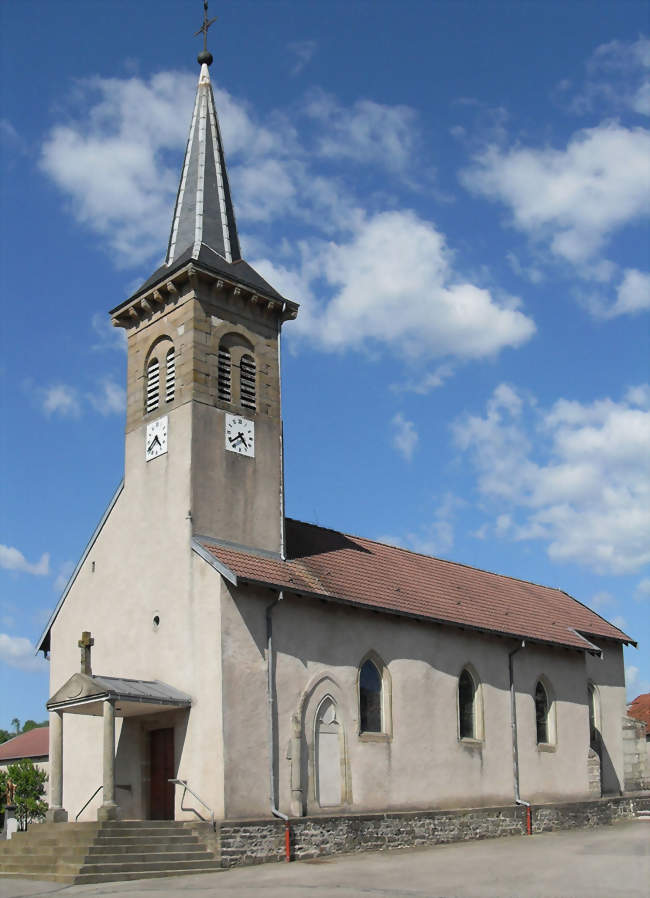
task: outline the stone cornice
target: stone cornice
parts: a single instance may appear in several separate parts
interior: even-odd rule
[[[180,298],[179,286],[188,281],[196,295],[201,281],[212,286],[213,292],[233,302],[249,304],[262,314],[277,316],[283,321],[296,319],[299,305],[288,300],[282,300],[267,296],[256,290],[232,279],[208,271],[192,262],[164,281],[135,297],[128,303],[119,307],[111,315],[112,324],[116,327],[130,328],[139,325],[142,321],[150,319],[159,312],[164,312]]]

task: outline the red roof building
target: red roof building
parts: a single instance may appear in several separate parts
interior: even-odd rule
[[[646,737],[650,735],[650,693],[645,693],[636,697],[627,707],[627,712],[628,716],[644,722],[646,726]]]
[[[5,765],[24,758],[29,758],[33,760],[46,760],[49,755],[49,726],[41,726],[16,736],[0,745],[0,764]]]

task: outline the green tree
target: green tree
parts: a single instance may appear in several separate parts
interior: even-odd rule
[[[0,744],[1,744],[7,741],[11,738],[12,738],[12,734],[8,731],[3,729],[0,729]]]
[[[25,733],[41,725],[37,723],[37,722],[31,719],[29,719],[24,722],[22,729],[22,733]]]
[[[7,778],[14,786],[14,801],[19,828],[24,831],[30,822],[44,819],[47,808],[47,804],[44,799],[47,776],[45,772],[35,766],[31,760],[25,758],[7,767]]]
[[[12,727],[14,727],[16,735],[19,734],[20,730],[20,721],[18,718],[14,718],[11,722]]]

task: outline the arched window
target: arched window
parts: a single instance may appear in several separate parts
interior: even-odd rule
[[[247,408],[254,410],[256,409],[256,367],[254,358],[250,354],[245,354],[241,356],[240,365],[240,396],[241,404]]]
[[[359,683],[360,729],[361,733],[382,733],[382,677],[375,664],[369,658],[363,664],[360,670]]]
[[[468,670],[464,669],[461,673],[458,683],[459,734],[461,738],[477,738],[476,703],[476,685],[474,679]]]
[[[167,351],[166,358],[166,377],[165,386],[166,390],[165,395],[165,399],[167,403],[173,402],[175,393],[175,351],[173,346]]]
[[[230,351],[221,344],[218,353],[218,398],[230,403],[232,394],[231,387],[231,358]]]
[[[546,690],[541,681],[537,681],[535,692],[536,731],[536,740],[538,744],[546,744],[550,742],[549,714],[550,706],[548,695]]]
[[[152,358],[147,367],[146,387],[145,410],[148,413],[158,408],[160,399],[160,366],[157,358]]]

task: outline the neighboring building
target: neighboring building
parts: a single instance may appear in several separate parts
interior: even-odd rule
[[[41,726],[30,730],[0,744],[0,770],[5,770],[10,765],[23,758],[27,758],[33,761],[35,765],[49,774],[49,726]]]
[[[624,721],[623,733],[624,745],[625,773],[624,778],[625,789],[629,791],[650,789],[650,692],[637,696],[627,707],[627,716]]]
[[[623,787],[622,718],[625,712],[622,646],[632,639],[566,593],[285,518],[280,383],[280,329],[299,310],[242,260],[208,68],[212,58],[204,51],[195,106],[165,262],[134,294],[110,313],[114,324],[127,330],[128,356],[125,475],[38,644],[51,658],[51,820],[74,816],[102,782],[103,791],[81,817],[193,818],[192,806],[206,812],[169,779],[185,780],[219,818],[264,817],[273,812],[329,815],[351,811],[479,806],[512,803],[517,795],[534,802],[589,798],[595,757],[603,792],[619,795]]]

